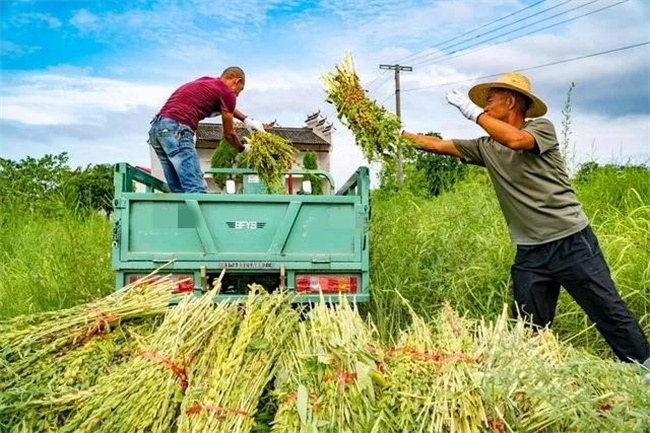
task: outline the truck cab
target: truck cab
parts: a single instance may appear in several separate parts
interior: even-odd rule
[[[231,177],[223,191],[201,194],[171,193],[166,183],[137,168],[124,163],[115,165],[112,264],[116,277],[116,290],[131,283],[163,266],[162,275],[170,274],[179,281],[178,291],[202,292],[208,289],[224,270],[221,290],[215,301],[242,299],[248,291],[248,284],[258,283],[270,291],[281,288],[297,293],[296,302],[311,302],[324,297],[327,302],[338,302],[342,295],[360,303],[368,300],[369,270],[369,170],[361,166],[337,192],[329,172],[311,170],[307,172],[325,180],[328,185],[322,196],[309,194],[309,186],[305,185],[300,194],[268,194],[254,171],[247,169],[208,169],[206,175],[225,175]],[[306,170],[288,170],[285,175],[288,179],[305,175]]]

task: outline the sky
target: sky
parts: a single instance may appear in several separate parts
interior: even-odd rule
[[[569,163],[575,165],[585,161],[650,163],[650,44],[568,62],[562,61],[650,42],[650,0],[448,0],[430,1],[408,0],[229,0],[114,0],[94,1],[0,0],[0,157],[16,159],[68,152],[72,166],[126,161],[134,165],[151,166],[146,139],[150,121],[176,87],[204,75],[218,76],[225,67],[239,64],[247,73],[246,88],[237,101],[239,110],[264,122],[275,120],[283,126],[303,127],[306,116],[318,110],[335,124],[331,170],[338,185],[343,183],[364,161],[351,133],[337,119],[333,106],[326,102],[321,76],[331,70],[349,50],[368,95],[394,111],[394,73],[378,69],[380,64],[412,65],[413,71],[400,73],[402,119],[406,130],[439,132],[446,138],[474,138],[486,133],[445,102],[445,93],[455,88],[465,92],[484,77],[524,68],[535,92],[550,107],[547,116],[561,134],[562,111],[570,84],[576,83],[572,93],[570,139],[574,155]]]

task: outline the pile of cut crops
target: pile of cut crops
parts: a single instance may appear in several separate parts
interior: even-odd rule
[[[195,432],[527,432],[646,431],[650,426],[650,387],[643,383],[641,367],[596,358],[558,341],[550,331],[532,332],[521,323],[509,323],[505,313],[495,322],[471,321],[458,316],[448,305],[431,325],[412,313],[412,323],[393,344],[381,344],[374,324],[362,318],[355,305],[344,301],[335,306],[318,303],[307,311],[291,305],[292,297],[284,293],[267,294],[260,286],[253,286],[244,303],[213,303],[217,288],[201,297],[185,296],[169,309],[175,283],[166,278],[151,277],[99,301],[66,310],[16,318],[0,323],[0,430],[10,432]]]

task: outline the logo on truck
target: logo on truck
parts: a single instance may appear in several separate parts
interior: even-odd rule
[[[229,221],[225,223],[230,227],[228,228],[239,230],[252,230],[263,229],[267,222],[251,221]]]

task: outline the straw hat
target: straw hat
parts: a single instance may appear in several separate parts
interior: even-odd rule
[[[531,84],[527,77],[522,74],[513,72],[502,74],[495,82],[484,83],[476,85],[469,90],[469,98],[481,108],[485,107],[487,103],[488,92],[490,88],[502,88],[516,91],[526,96],[532,101],[530,106],[526,113],[526,117],[530,118],[543,116],[547,111],[547,107],[545,103],[532,93]]]

